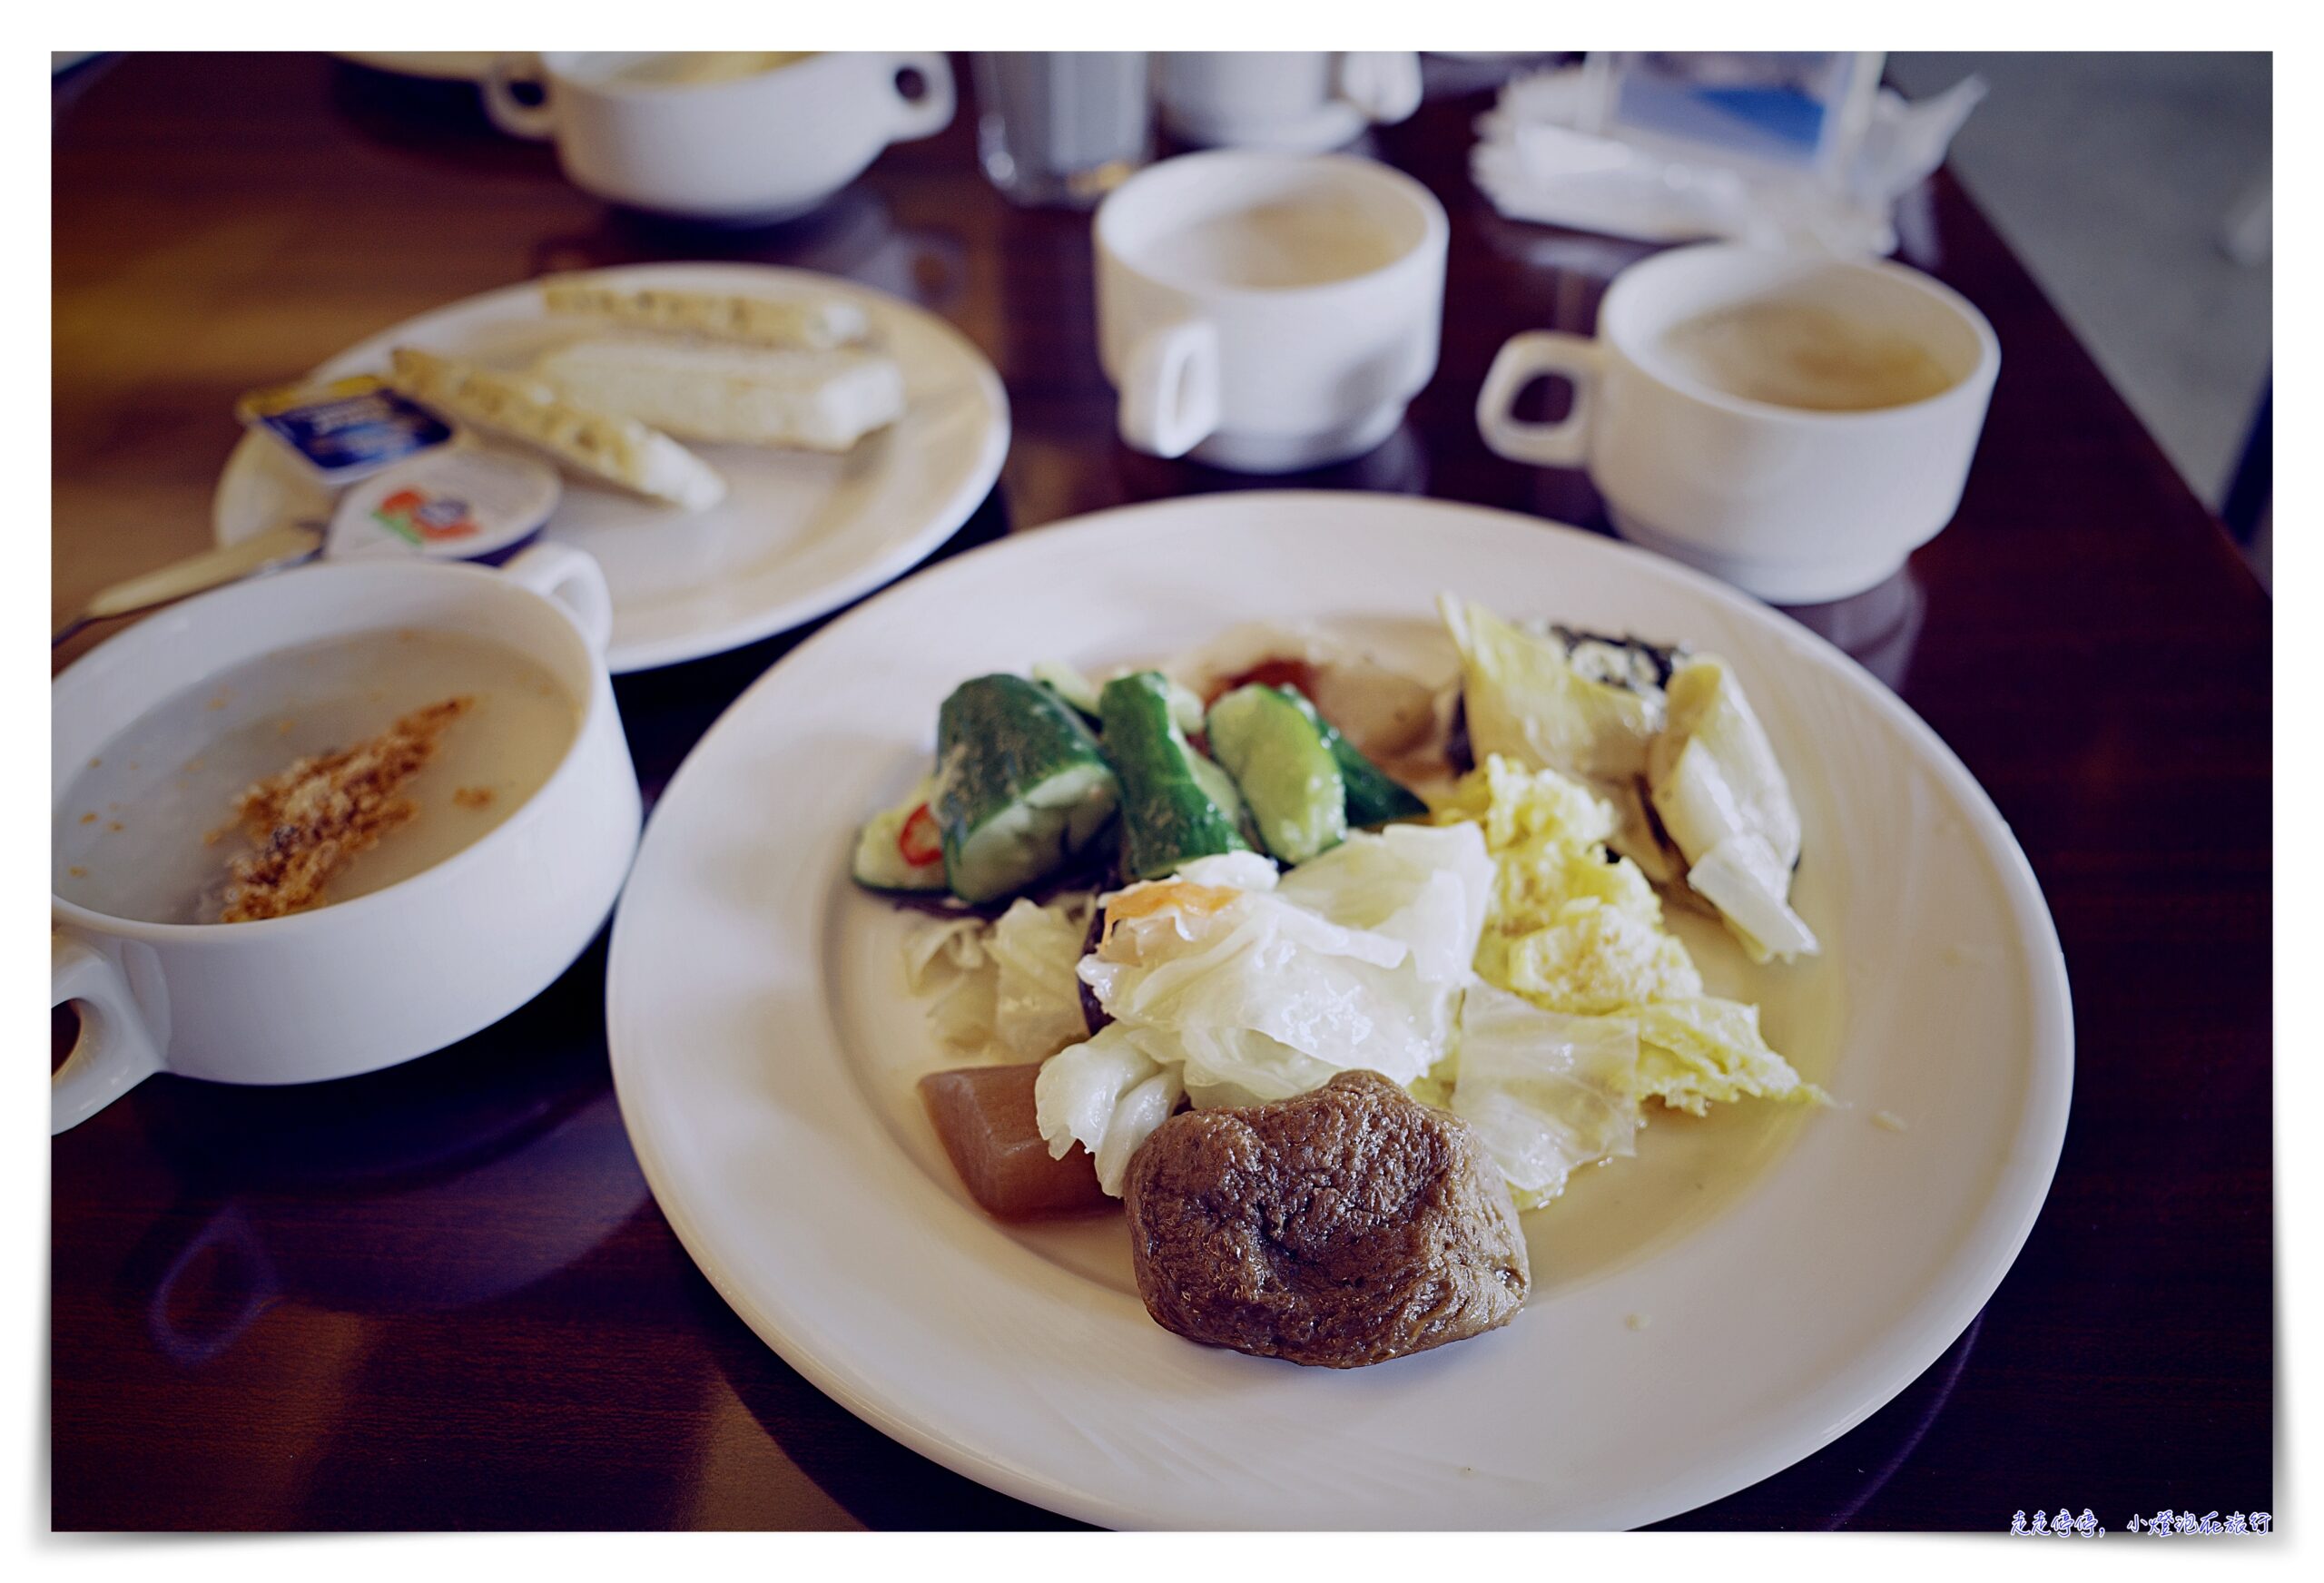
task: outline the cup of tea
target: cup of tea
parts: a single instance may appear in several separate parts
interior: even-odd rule
[[[483,85],[485,104],[496,124],[515,136],[555,142],[564,172],[577,186],[606,201],[664,215],[727,224],[772,223],[809,211],[852,181],[891,143],[931,136],[949,124],[954,113],[955,87],[946,56],[938,53],[845,52],[545,52],[536,55],[501,55]],[[544,102],[527,105],[514,90],[528,81],[544,91]],[[907,97],[902,84],[909,73],[923,84],[917,97]]]
[[[1139,172],[1105,199],[1095,218],[1100,364],[1119,394],[1118,431],[1133,449],[1168,458],[1186,455],[1235,471],[1269,475],[1334,464],[1368,453],[1390,436],[1437,364],[1449,227],[1441,203],[1407,174],[1352,156],[1214,151],[1170,159]]]
[[[78,1043],[53,1078],[52,1131],[73,1126],[157,1070],[232,1083],[275,1085],[350,1076],[423,1056],[476,1032],[535,998],[586,949],[617,898],[639,835],[641,796],[602,655],[612,607],[595,560],[566,546],[540,545],[497,569],[420,559],[323,564],[227,586],[167,609],[91,651],[56,679],[52,689],[52,995],[80,1011]],[[244,794],[271,788],[258,830]]]
[[[1915,270],[1887,261],[1843,261],[1721,243],[1679,248],[1647,259],[1619,275],[1603,297],[1594,337],[1536,330],[1512,338],[1497,354],[1477,398],[1477,423],[1488,446],[1503,457],[1548,467],[1585,467],[1622,536],[1699,567],[1768,601],[1804,605],[1847,597],[1881,583],[1949,522],[1958,506],[2000,363],[1998,342],[1984,316],[1956,292]],[[1512,415],[1520,392],[1544,375],[1571,381],[1571,410],[1556,422],[1525,421]]]
[[[1413,52],[1174,52],[1158,56],[1156,87],[1165,125],[1185,143],[1208,147],[1239,147],[1315,152],[1338,148],[1356,139],[1369,124],[1401,123],[1416,110],[1423,93],[1420,61]]]

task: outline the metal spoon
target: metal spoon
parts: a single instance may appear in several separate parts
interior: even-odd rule
[[[321,550],[325,533],[320,524],[300,523],[271,529],[232,545],[213,549],[110,585],[93,596],[74,617],[52,635],[53,649],[94,623],[144,611],[252,575],[290,567],[311,559]]]

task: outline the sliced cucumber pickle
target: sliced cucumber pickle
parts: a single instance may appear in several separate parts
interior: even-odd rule
[[[1197,749],[1189,752],[1188,764],[1198,785],[1230,821],[1247,845],[1256,848],[1263,844],[1254,816],[1228,772]]]
[[[1032,665],[1030,674],[1034,682],[1048,688],[1089,722],[1095,723],[1098,716],[1098,689],[1078,668],[1060,661],[1043,661]]]
[[[933,777],[924,780],[899,803],[874,815],[861,831],[852,865],[852,876],[859,885],[880,891],[917,892],[941,890],[948,886],[940,840],[928,803],[933,788]]]
[[[1118,803],[1119,787],[1113,771],[1080,718],[1050,690],[1014,675],[995,674],[965,682],[947,698],[939,715],[939,779],[930,807],[940,834],[946,878],[954,893],[971,903],[987,901],[1024,890],[1059,867],[1103,829]]]
[[[1341,769],[1312,711],[1303,711],[1289,694],[1264,683],[1249,683],[1225,695],[1210,707],[1206,730],[1211,747],[1244,794],[1267,851],[1288,864],[1301,863],[1344,841],[1347,831],[1346,792]]]
[[[1350,743],[1296,687],[1287,687],[1281,690],[1319,730],[1341,772],[1345,789],[1345,818],[1349,828],[1367,829],[1395,821],[1423,816],[1429,811],[1423,800],[1393,779]]]
[[[1162,878],[1196,858],[1249,849],[1235,814],[1205,789],[1196,753],[1174,715],[1168,682],[1158,673],[1148,670],[1108,682],[1099,694],[1105,748],[1118,775],[1121,791],[1125,869],[1135,879]]]

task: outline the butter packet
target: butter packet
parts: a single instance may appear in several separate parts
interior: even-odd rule
[[[308,472],[327,487],[339,487],[374,473],[396,462],[450,442],[455,432],[441,418],[391,389],[384,380],[372,376],[357,376],[326,382],[287,384],[250,392],[237,403],[237,416],[245,426],[271,436],[302,463]]]

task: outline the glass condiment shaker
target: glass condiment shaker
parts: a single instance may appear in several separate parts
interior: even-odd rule
[[[1144,52],[990,52],[978,54],[973,64],[980,107],[980,157],[990,180],[1015,202],[1035,206],[1090,207],[1152,156],[1152,118],[1147,54]]]

